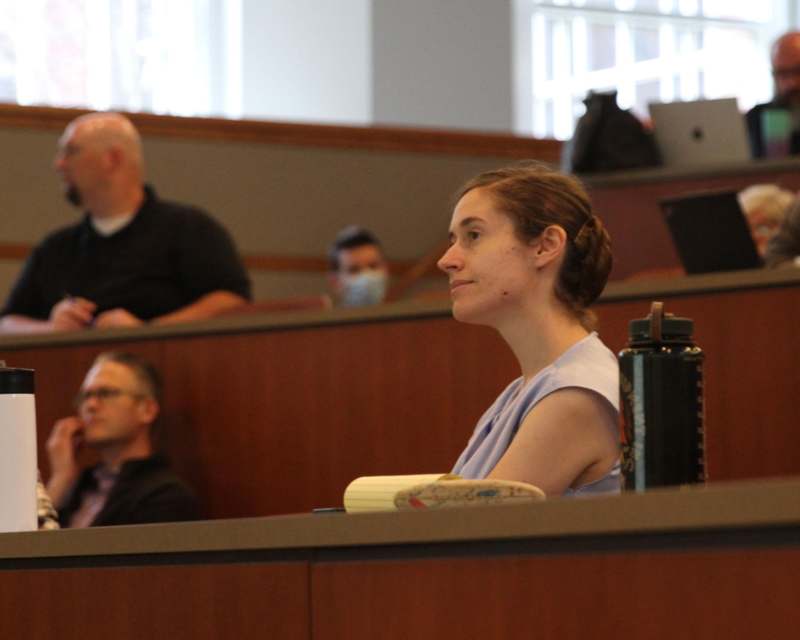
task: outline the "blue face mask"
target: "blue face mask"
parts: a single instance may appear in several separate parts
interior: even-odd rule
[[[388,279],[386,272],[379,270],[365,270],[355,274],[348,274],[341,277],[341,291],[339,301],[342,306],[365,306],[377,304],[383,301],[386,292]]]

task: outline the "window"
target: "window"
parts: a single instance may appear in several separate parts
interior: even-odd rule
[[[619,106],[632,109],[639,117],[647,117],[647,103],[736,96],[742,110],[769,99],[772,90],[768,56],[769,44],[786,23],[787,3],[765,0],[759,3],[748,0],[518,0],[517,11],[519,41],[517,55],[520,61],[517,129],[538,137],[569,138],[572,134],[575,121],[584,111],[582,101],[589,90],[617,90]]]
[[[227,76],[225,38],[236,39],[238,1],[211,0],[0,0],[0,101],[29,105],[78,106],[101,110],[111,108],[188,116],[214,114],[238,115],[237,95],[224,80]]]

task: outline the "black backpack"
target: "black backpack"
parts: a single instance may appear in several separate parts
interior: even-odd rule
[[[562,152],[562,169],[567,172],[581,173],[600,172],[649,167],[661,165],[660,155],[652,134],[645,130],[641,122],[627,110],[620,109],[616,101],[616,91],[608,93],[589,93],[584,101],[586,112],[579,119],[572,139],[563,145]]]

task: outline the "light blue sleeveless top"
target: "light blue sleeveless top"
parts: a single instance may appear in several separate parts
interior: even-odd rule
[[[597,393],[606,399],[617,414],[619,410],[619,372],[616,357],[602,342],[596,333],[591,333],[566,351],[553,363],[539,372],[524,385],[522,376],[508,386],[480,419],[467,446],[458,459],[452,472],[469,479],[484,479],[496,465],[507,449],[526,416],[541,399],[559,389],[570,387],[586,388]],[[606,476],[576,489],[568,489],[564,496],[598,495],[620,493],[620,466],[618,461]]]

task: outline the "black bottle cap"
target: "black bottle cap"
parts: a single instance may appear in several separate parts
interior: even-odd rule
[[[693,321],[688,318],[676,317],[668,314],[662,319],[661,340],[690,340],[693,332]],[[629,336],[631,340],[642,341],[655,341],[651,327],[651,323],[649,318],[630,320],[629,331]]]
[[[684,343],[691,342],[693,330],[693,322],[690,318],[677,317],[668,313],[663,313],[663,303],[655,302],[652,306],[650,315],[644,318],[631,320],[629,324],[629,340],[631,345],[636,345],[648,343]]]
[[[30,369],[14,368],[5,367],[5,362],[0,361],[0,395],[13,394],[34,394],[34,370]]]

